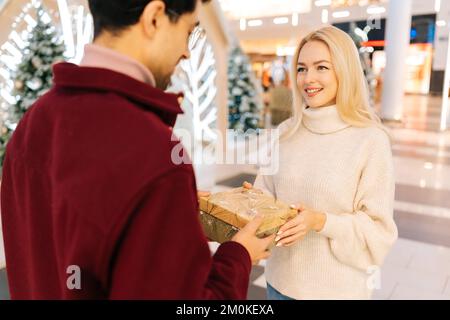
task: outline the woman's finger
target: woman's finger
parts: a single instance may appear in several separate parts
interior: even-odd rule
[[[246,189],[252,189],[253,187],[254,186],[250,183],[246,181],[245,181],[242,186]]]
[[[281,235],[288,230],[301,224],[304,222],[304,217],[300,215],[298,215],[298,216],[290,220],[279,229],[278,235]]]
[[[304,232],[306,229],[304,225],[298,225],[285,231],[279,235],[277,237],[275,240],[277,242],[281,240],[289,237],[296,234],[300,233],[304,233]]]
[[[298,242],[302,240],[302,238],[300,238],[292,242],[284,244],[284,245],[281,246],[286,248],[289,247],[290,247],[294,245]]]
[[[300,212],[305,211],[303,210],[307,210],[307,207],[303,204],[302,203],[298,204],[289,206],[293,209],[295,209],[299,211]]]
[[[293,244],[304,237],[305,235],[305,233],[298,233],[296,234],[291,236],[283,239],[281,240],[277,243],[277,247],[285,246],[289,246]]]
[[[294,242],[299,239],[300,239],[301,235],[300,234],[297,234],[290,236],[283,239],[277,242],[277,246],[283,246],[290,243]]]

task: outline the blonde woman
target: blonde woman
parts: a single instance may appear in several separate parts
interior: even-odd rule
[[[254,186],[286,202],[299,204],[299,215],[282,227],[276,240],[277,244],[266,266],[269,299],[369,299],[379,279],[379,268],[398,235],[393,216],[394,188],[393,164],[389,136],[369,106],[368,91],[356,47],[348,35],[335,27],[325,27],[308,35],[300,44],[293,61],[293,118],[281,124],[280,164],[278,173],[272,176],[258,176]]]

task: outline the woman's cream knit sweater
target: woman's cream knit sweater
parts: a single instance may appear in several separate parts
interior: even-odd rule
[[[272,176],[258,176],[254,186],[289,204],[302,204],[311,209],[326,213],[327,220],[323,230],[319,233],[311,232],[302,240],[291,247],[274,249],[266,267],[266,279],[276,289],[285,295],[298,299],[369,299],[380,277],[379,268],[398,235],[397,229],[393,218],[393,207],[395,186],[391,148],[388,136],[383,130],[377,127],[359,128],[350,126],[342,121],[335,106],[305,110],[303,114],[302,126],[290,139],[280,145],[280,160],[278,173]]]

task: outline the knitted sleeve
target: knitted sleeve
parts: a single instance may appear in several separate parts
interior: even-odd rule
[[[371,142],[362,172],[354,202],[354,212],[344,213],[336,213],[326,212],[327,219],[324,227],[320,234],[329,238],[330,245],[332,252],[339,261],[365,271],[372,266],[381,266],[388,252],[398,237],[398,231],[393,218],[393,211],[395,184],[392,154],[388,137],[383,132],[379,131]]]

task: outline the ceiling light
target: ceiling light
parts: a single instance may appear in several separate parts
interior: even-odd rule
[[[254,19],[256,20],[249,20],[248,22],[248,26],[251,27],[257,27],[262,25],[263,23],[263,21],[259,19]]]
[[[441,0],[435,0],[435,12],[440,12],[441,6]]]
[[[220,5],[225,14],[226,17],[232,20],[237,20],[241,18],[252,19],[260,19],[264,17],[270,17],[285,16],[290,17],[294,13],[310,13],[313,6],[313,0],[221,0]]]
[[[327,22],[328,24],[329,18],[329,13],[327,9],[323,9],[322,12],[321,17],[322,15],[322,23],[326,24]]]
[[[335,18],[343,18],[348,17],[350,16],[350,12],[348,11],[335,11],[337,12],[333,12],[332,16]]]
[[[278,25],[282,24],[286,24],[289,23],[289,18],[285,17],[278,17],[273,19],[273,23]]]
[[[246,24],[247,26],[246,19],[242,18],[241,18],[240,21],[240,30],[242,31],[246,30]]]
[[[385,13],[386,12],[386,8],[385,7],[371,6],[367,8],[367,13],[372,15]]]
[[[319,7],[326,6],[330,6],[332,1],[330,0],[316,0],[315,2],[315,6]]]
[[[299,14],[297,13],[293,13],[292,17],[292,21],[291,21],[293,26],[298,26],[299,18]]]

